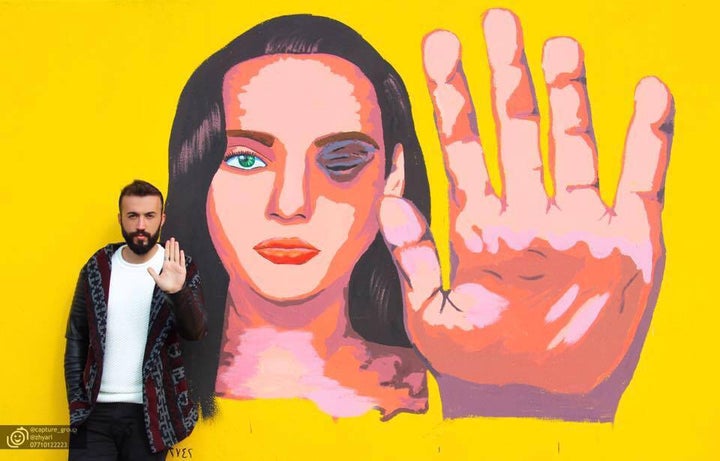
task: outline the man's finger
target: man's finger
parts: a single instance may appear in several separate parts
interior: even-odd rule
[[[549,157],[554,177],[557,203],[561,207],[569,194],[586,194],[590,200],[599,201],[598,187],[597,152],[594,137],[586,82],[583,50],[574,39],[567,37],[559,37],[547,41],[543,51],[543,69],[549,97],[550,113],[550,142]]]
[[[497,127],[500,159],[504,182],[504,195],[510,208],[516,206],[523,208],[540,205],[548,202],[543,183],[543,172],[539,141],[539,114],[530,72],[526,60],[520,23],[517,17],[508,10],[492,9],[486,13],[483,24],[488,56],[492,75],[492,96]]]
[[[475,113],[467,83],[462,67],[460,42],[455,35],[448,31],[438,30],[427,35],[423,42],[423,59],[427,82],[434,109],[436,127],[444,156],[446,171],[450,185],[451,208],[462,208],[468,200],[473,202],[493,193],[483,155],[483,151],[478,132]]]
[[[171,239],[172,245],[172,261],[177,262],[179,258],[179,245],[177,241],[173,238]]]
[[[623,168],[616,196],[615,210],[618,214],[630,217],[643,213],[650,214],[650,224],[659,219],[663,201],[665,177],[668,164],[672,140],[674,117],[674,107],[672,95],[664,83],[654,77],[646,77],[639,82],[635,92],[635,109],[626,140]]]
[[[172,238],[171,238],[167,240],[165,248],[166,254],[166,255],[165,259],[169,261],[174,261],[176,260],[174,239]]]
[[[395,262],[403,290],[408,314],[419,311],[442,286],[440,266],[435,245],[428,233],[426,221],[410,201],[397,197],[387,196],[381,201],[379,217],[381,231]]]

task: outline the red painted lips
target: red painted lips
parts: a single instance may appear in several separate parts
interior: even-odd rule
[[[253,249],[264,258],[275,264],[287,264],[300,265],[307,262],[318,254],[320,250],[306,242],[298,238],[284,238],[282,239],[268,239],[256,245]]]

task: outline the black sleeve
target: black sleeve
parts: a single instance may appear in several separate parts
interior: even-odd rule
[[[64,358],[65,380],[68,403],[84,399],[84,393],[82,379],[85,366],[87,359],[89,343],[88,322],[86,310],[86,289],[87,283],[84,271],[80,272],[72,302],[66,330],[66,345]]]
[[[198,340],[204,337],[207,333],[207,321],[203,295],[199,272],[194,263],[189,262],[187,266],[186,282],[182,289],[176,293],[166,295],[169,303],[175,315],[179,334],[186,340]]]

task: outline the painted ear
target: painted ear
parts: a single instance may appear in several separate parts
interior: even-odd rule
[[[396,196],[397,197],[402,197],[404,192],[405,180],[404,155],[404,150],[402,144],[398,143],[395,147],[393,153],[392,168],[387,178],[384,190],[384,195]]]

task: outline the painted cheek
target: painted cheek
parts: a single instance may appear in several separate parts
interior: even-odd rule
[[[347,203],[339,203],[322,196],[318,198],[315,216],[318,220],[313,227],[323,235],[318,235],[324,243],[324,250],[328,256],[332,255],[332,266],[337,272],[341,272],[352,267],[372,241],[378,229],[377,220],[366,214],[359,214],[357,208]]]
[[[328,243],[339,249],[343,246],[343,242],[349,241],[351,230],[354,227],[357,217],[355,208],[350,204],[341,202],[337,202],[328,197],[322,195],[318,197],[316,202],[317,206],[316,211],[313,217],[314,219],[313,227],[317,232],[322,234]]]
[[[214,178],[208,193],[207,214],[208,225],[213,242],[220,257],[225,264],[228,256],[232,254],[236,255],[252,248],[268,221],[265,215],[265,211],[272,187],[274,174],[262,173],[244,176],[225,171],[219,169]]]

